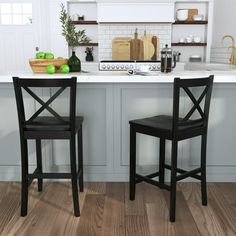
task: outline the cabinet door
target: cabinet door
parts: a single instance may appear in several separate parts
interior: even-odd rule
[[[13,179],[19,179],[20,175],[20,168],[21,162],[20,153],[20,142],[18,122],[18,117],[17,113],[15,97],[14,92],[12,85],[1,85],[0,92],[0,108],[1,106],[0,113],[1,118],[0,121],[0,176],[2,180]],[[35,148],[33,142],[29,141],[29,165],[35,165]],[[28,114],[35,112],[35,102],[28,96],[26,100],[25,105],[27,108]]]
[[[83,84],[78,84],[77,95],[77,115],[84,117],[83,128],[83,147],[84,157],[85,173],[92,172],[92,174],[96,173],[96,176],[102,175],[106,175],[107,172],[112,172],[113,164],[113,125],[112,121],[113,113],[113,99],[112,92],[113,88],[112,85],[106,84],[91,84],[87,85]],[[69,152],[69,140],[57,140],[53,142],[53,162],[51,168],[53,168],[64,171],[68,169],[70,163]],[[59,114],[66,115],[68,114],[68,100],[69,94],[66,90],[55,102],[52,106]],[[89,176],[92,178],[93,174]]]

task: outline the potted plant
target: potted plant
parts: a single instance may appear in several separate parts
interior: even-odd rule
[[[85,31],[86,30],[76,31],[76,28],[71,18],[66,10],[64,5],[62,4],[61,3],[60,21],[62,25],[62,34],[67,42],[72,51],[72,56],[69,58],[68,63],[71,72],[80,72],[81,70],[81,63],[79,59],[76,55],[75,53],[76,47],[77,47],[81,44],[79,43],[87,43],[91,41],[89,37],[86,36]]]
[[[93,51],[93,47],[86,47],[85,54],[86,52],[86,59],[85,57],[86,61],[93,61],[93,57],[92,53]]]

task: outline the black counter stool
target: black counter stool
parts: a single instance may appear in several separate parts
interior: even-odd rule
[[[43,180],[44,178],[51,179],[71,179],[72,183],[72,190],[74,210],[74,214],[76,217],[80,216],[79,200],[78,195],[77,178],[79,178],[79,186],[81,193],[83,190],[83,172],[82,129],[83,117],[76,116],[76,92],[77,78],[75,77],[64,79],[24,79],[16,77],[13,77],[19,123],[21,150],[22,179],[21,202],[21,216],[27,216],[28,194],[28,187],[36,177],[38,180],[38,191],[42,191]],[[41,139],[66,139],[70,140],[70,159],[71,173],[43,173],[42,166]],[[60,116],[58,113],[49,106],[67,87],[70,91],[69,102],[69,116],[65,117]],[[24,100],[22,92],[23,89],[35,99],[41,106],[29,119],[26,119],[25,113]],[[28,153],[27,140],[30,139],[36,140],[36,147],[37,167],[33,173],[29,175],[28,168]],[[57,90],[46,103],[32,91],[32,88],[44,88],[42,87],[53,88],[57,88]],[[78,134],[78,162],[79,166],[77,173],[76,160],[76,134]],[[45,110],[49,111],[52,116],[38,116]]]
[[[206,156],[207,136],[209,112],[214,75],[206,78],[192,79],[184,79],[176,78],[174,79],[173,112],[172,116],[163,115],[130,121],[130,196],[130,200],[135,200],[135,184],[144,181],[164,189],[170,191],[170,221],[175,222],[176,200],[176,182],[191,176],[201,181],[202,204],[207,205],[206,169]],[[160,138],[160,152],[159,171],[155,173],[146,176],[142,176],[136,173],[136,133],[140,133],[153,136]],[[201,135],[201,167],[190,171],[177,168],[178,141],[187,139]],[[180,99],[180,91],[182,88],[194,104],[185,117],[181,118],[179,115]],[[172,141],[171,161],[171,165],[165,164],[165,139]],[[165,172],[165,168],[171,170],[171,181],[170,185],[165,184],[164,180]],[[197,100],[190,89],[194,88],[198,88],[202,87],[203,91],[199,98]],[[195,119],[191,118],[196,111],[200,114],[200,118]],[[156,181],[151,178],[159,176],[159,181]],[[205,99],[204,106],[202,110],[201,102]],[[181,173],[178,176],[177,173]]]

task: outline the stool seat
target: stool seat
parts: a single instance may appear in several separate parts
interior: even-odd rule
[[[65,122],[66,123],[63,123],[55,117],[51,116],[41,116],[36,118],[31,122],[26,122],[26,125],[23,127],[25,131],[69,131],[70,129],[69,121],[69,117],[62,117]],[[80,127],[83,122],[84,118],[81,116],[76,116],[75,119],[75,130],[79,130]]]
[[[142,133],[146,133],[150,135],[153,135],[157,137],[162,137],[167,139],[171,139],[173,136],[173,131],[172,133],[173,125],[173,118],[172,116],[164,115],[158,115],[160,116],[155,116],[141,119],[133,120],[129,121],[130,125],[135,126],[137,131],[137,133],[139,128],[141,129]],[[202,120],[197,120],[197,121],[189,119],[190,120],[186,121],[184,126],[180,127],[179,128],[179,132],[182,133],[191,131],[195,130],[204,129]],[[179,118],[179,122],[183,120],[183,118]]]

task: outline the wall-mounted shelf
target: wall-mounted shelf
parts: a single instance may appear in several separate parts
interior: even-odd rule
[[[98,46],[98,43],[80,43],[79,46]]]
[[[99,23],[96,21],[73,21],[73,24],[78,25],[96,25]]]
[[[173,43],[170,45],[175,46],[205,46],[208,44],[206,43]]]
[[[200,25],[204,25],[208,24],[208,21],[176,21],[172,24],[179,25],[192,25],[190,24],[197,25],[195,24]]]

